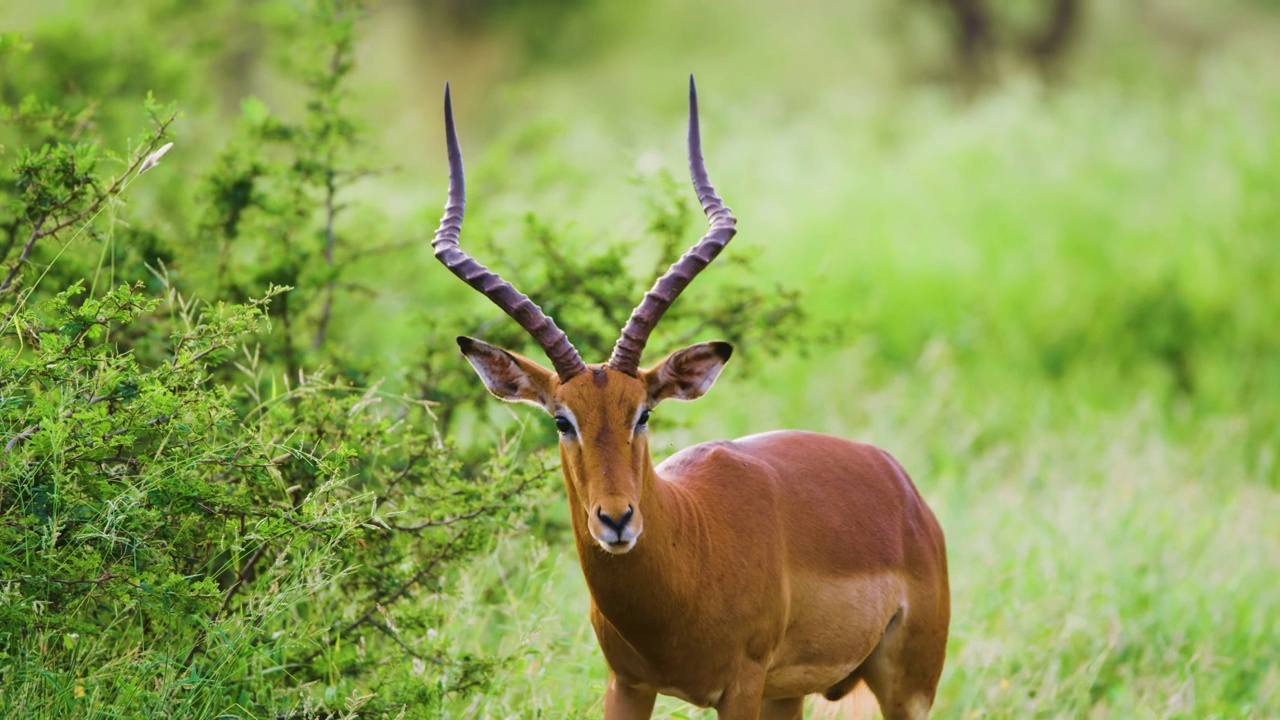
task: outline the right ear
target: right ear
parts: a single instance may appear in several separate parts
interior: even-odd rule
[[[462,352],[492,394],[502,400],[510,402],[521,402],[535,405],[551,413],[553,406],[555,376],[551,371],[528,359],[493,345],[469,337],[461,336],[456,339]]]
[[[726,342],[712,341],[693,345],[674,352],[653,367],[642,371],[641,377],[647,382],[650,408],[667,399],[689,401],[700,397],[708,391],[733,353],[733,347]]]

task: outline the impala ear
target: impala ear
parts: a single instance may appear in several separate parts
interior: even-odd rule
[[[649,369],[642,371],[642,375],[648,385],[649,403],[653,406],[666,399],[689,401],[700,397],[708,391],[733,353],[733,347],[728,343],[716,341],[693,345],[675,352]]]
[[[554,373],[533,361],[488,343],[460,335],[456,340],[462,352],[492,394],[502,400],[510,402],[521,402],[535,405],[551,413],[555,379]]]

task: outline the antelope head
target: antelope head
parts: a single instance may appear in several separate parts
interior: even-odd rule
[[[432,245],[437,258],[456,275],[489,298],[530,333],[546,353],[554,369],[547,369],[534,361],[480,340],[459,336],[459,347],[491,393],[504,401],[536,405],[553,417],[559,432],[562,465],[575,514],[574,528],[585,531],[607,552],[620,555],[634,548],[644,529],[643,505],[654,478],[647,436],[649,415],[662,400],[695,400],[709,389],[733,351],[725,342],[701,343],[676,351],[649,369],[638,367],[648,337],[664,313],[694,277],[712,261],[735,234],[735,220],[709,182],[702,158],[695,85],[690,77],[688,151],[692,183],[710,223],[710,230],[657,281],[630,317],[607,363],[586,365],[563,331],[529,298],[459,249],[459,239],[465,201],[464,174],[447,85],[445,97],[445,118],[450,174],[449,201]]]

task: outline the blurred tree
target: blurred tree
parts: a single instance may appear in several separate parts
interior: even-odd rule
[[[501,38],[518,51],[523,66],[536,66],[540,64],[577,62],[607,43],[613,25],[590,13],[597,0],[417,0],[427,24],[447,28],[454,36]]]
[[[1033,32],[1026,41],[1026,52],[1040,67],[1042,72],[1049,76],[1058,72],[1061,60],[1078,33],[1080,26],[1081,0],[1053,0],[1045,21],[1038,31]]]
[[[1078,35],[1081,22],[1082,0],[1049,0],[1046,10],[1026,28],[1018,20],[1017,8],[1009,8],[1010,3],[988,0],[928,0],[945,18],[960,81],[970,90],[976,90],[996,79],[1000,56],[1009,56],[1019,61],[1032,63],[1045,78],[1051,80],[1058,76],[1067,53]]]

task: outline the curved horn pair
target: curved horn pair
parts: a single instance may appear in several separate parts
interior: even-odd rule
[[[639,360],[649,336],[665,312],[685,288],[721,251],[736,232],[736,220],[717,195],[708,178],[702,155],[695,81],[690,75],[689,97],[688,151],[691,177],[696,193],[710,224],[708,232],[659,279],[630,316],[608,362],[609,367],[633,376],[638,374]],[[465,196],[462,160],[454,125],[449,90],[446,84],[445,116],[450,172],[449,202],[432,244],[437,258],[456,275],[484,294],[532,335],[549,357],[562,382],[586,370],[586,366],[565,335],[541,309],[511,285],[467,255],[458,246]]]

